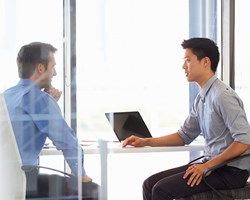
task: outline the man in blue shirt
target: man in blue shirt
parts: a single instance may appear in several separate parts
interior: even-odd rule
[[[201,164],[186,165],[154,174],[144,181],[143,186],[143,200],[165,200],[176,199],[211,190],[202,180],[202,175],[205,170],[211,167],[238,156],[249,151],[250,145],[250,127],[244,109],[242,101],[232,88],[231,88],[218,79],[215,74],[219,60],[219,53],[218,48],[212,40],[205,38],[192,38],[183,41],[182,46],[185,52],[183,68],[185,72],[188,82],[195,82],[200,86],[200,91],[195,100],[192,109],[181,128],[176,133],[168,134],[164,136],[155,138],[142,138],[131,136],[124,141],[123,147],[130,145],[138,147],[141,146],[177,146],[189,144],[197,137],[202,134],[205,140],[205,147],[204,152],[205,158]],[[240,188],[244,186],[249,176],[250,165],[249,160],[245,158],[222,167],[209,174],[207,178],[208,183],[217,189],[225,189]]]
[[[77,177],[82,176],[82,193],[83,199],[98,199],[98,186],[86,173],[84,166],[84,155],[83,150],[79,144],[74,131],[69,127],[64,119],[57,102],[61,95],[61,92],[51,86],[52,78],[57,75],[55,67],[56,63],[54,53],[58,50],[50,44],[35,42],[23,46],[18,53],[17,60],[18,71],[20,80],[18,84],[6,90],[4,94],[17,143],[21,157],[23,165],[38,165],[38,160],[39,156],[47,138],[51,140],[58,150],[62,151],[65,159],[70,167],[72,173],[76,178],[72,178],[56,175],[42,175],[38,173],[38,170],[26,171],[27,183],[27,191],[26,196],[29,197],[33,196],[38,197],[42,197],[49,196],[50,191],[56,190],[57,185],[61,185],[61,195],[69,196],[70,195],[76,195],[78,187],[77,184]]]

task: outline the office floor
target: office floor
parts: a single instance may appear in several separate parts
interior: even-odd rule
[[[189,152],[168,152],[164,153],[143,153],[111,154],[108,155],[108,192],[108,200],[129,200],[127,199],[142,200],[142,184],[144,179],[153,174],[166,169],[185,164],[189,161]],[[94,181],[100,184],[101,182],[101,172],[100,159],[99,155],[89,154],[91,155],[85,155],[86,170],[90,177],[92,177]],[[63,170],[63,160],[62,156],[42,156],[40,161],[42,165],[48,166]]]

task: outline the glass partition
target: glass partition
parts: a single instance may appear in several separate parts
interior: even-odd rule
[[[43,42],[50,43],[57,48],[56,59],[57,63],[56,68],[58,75],[53,78],[53,85],[63,91],[63,16],[63,2],[59,0],[52,1],[48,0],[24,0],[20,1],[14,0],[0,0],[0,51],[2,64],[4,73],[0,73],[0,91],[2,92],[9,87],[13,86],[19,80],[17,72],[16,59],[17,54],[21,46],[31,42],[39,41]],[[63,102],[63,98],[59,102],[62,108]]]
[[[139,111],[145,121],[153,136],[158,136],[178,129],[189,112],[189,85],[186,80],[185,74],[182,68],[183,60],[183,51],[180,44],[185,39],[190,38],[191,29],[198,29],[210,26],[206,21],[217,24],[217,14],[214,19],[206,19],[210,9],[208,1],[196,1],[204,4],[190,15],[190,7],[197,5],[195,1],[181,0],[172,1],[158,0],[76,0],[76,23],[76,41],[66,41],[63,35],[64,27],[64,1],[60,0],[0,0],[0,49],[4,72],[0,76],[0,90],[2,91],[16,83],[18,79],[15,60],[17,52],[22,45],[34,41],[41,41],[53,44],[58,50],[56,56],[58,76],[53,79],[53,85],[63,90],[64,86],[69,83],[64,82],[64,77],[71,76],[63,68],[65,60],[64,55],[63,44],[67,43],[76,42],[76,78],[76,90],[71,93],[77,96],[76,102],[64,102],[62,97],[59,103],[62,108],[71,104],[75,104],[77,112],[72,114],[77,120],[77,133],[80,140],[96,140],[100,138],[111,140],[118,140],[105,116],[105,112],[124,111]],[[157,153],[156,157],[152,157],[148,154],[140,155],[136,154],[130,155],[112,155],[109,161],[109,166],[117,165],[117,169],[126,165],[129,158],[133,164],[139,160],[142,167],[150,165],[150,171],[143,171],[137,168],[140,174],[132,187],[132,191],[123,197],[128,200],[135,193],[140,198],[140,188],[143,180],[146,176],[167,167],[158,163],[170,163],[169,168],[187,161],[182,158],[188,154],[180,152],[171,155],[167,153]],[[99,167],[100,161],[98,155],[86,155],[86,168],[91,176],[100,183],[100,174],[96,173]],[[117,172],[112,172],[113,168],[108,168],[110,181],[107,189],[110,199],[116,199],[121,193],[112,190],[121,178]],[[62,157],[58,158],[45,156],[41,159],[41,163],[53,164],[53,168],[62,169],[63,162]],[[209,28],[200,33],[191,36],[208,36],[215,37],[218,30],[211,29],[216,33],[208,33]],[[129,180],[123,180],[123,186],[127,187]],[[131,166],[128,171],[133,170],[135,166]],[[66,23],[70,24],[70,20],[66,18]],[[123,178],[129,178],[125,172]],[[159,161],[152,163],[152,159]],[[176,160],[173,164],[170,160]]]

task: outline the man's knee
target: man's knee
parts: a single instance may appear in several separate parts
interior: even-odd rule
[[[97,184],[93,182],[88,182],[90,183],[83,183],[82,186],[82,193],[83,199],[85,199],[98,200],[99,196],[99,192],[100,186]]]
[[[146,178],[143,182],[142,187],[143,191],[149,191],[153,188],[152,187],[151,185],[152,185],[149,178],[147,180]]]

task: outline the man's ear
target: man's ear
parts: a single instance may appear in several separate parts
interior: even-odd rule
[[[204,66],[207,67],[211,67],[211,61],[209,57],[204,57],[203,60]]]
[[[36,69],[37,69],[39,73],[43,73],[45,70],[45,68],[43,64],[39,63],[39,65],[38,63]]]

